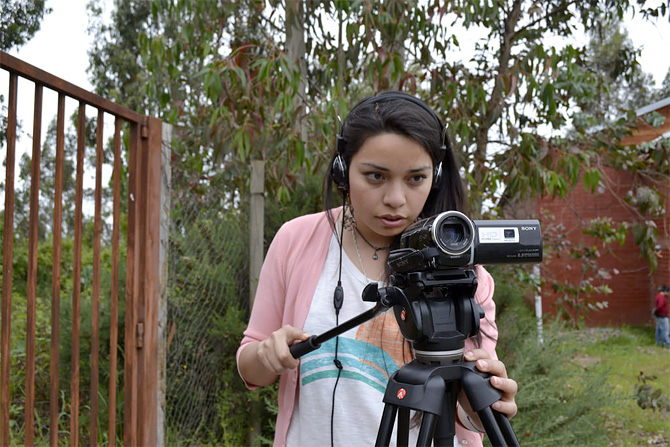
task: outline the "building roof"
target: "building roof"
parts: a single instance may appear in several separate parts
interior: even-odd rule
[[[663,116],[665,119],[664,123],[658,127],[653,126],[643,119],[639,119],[637,128],[631,136],[624,138],[621,142],[626,145],[633,144],[637,145],[654,141],[663,138],[670,138],[670,97],[669,97],[656,102],[636,110],[636,116],[641,117],[650,113],[655,112]]]
[[[656,111],[666,106],[670,105],[670,97],[666,98],[636,110],[636,115],[641,116],[651,112]]]

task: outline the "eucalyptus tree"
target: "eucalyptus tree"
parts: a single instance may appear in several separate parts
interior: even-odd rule
[[[667,177],[666,145],[658,143],[639,151],[621,147],[618,141],[633,129],[635,117],[624,109],[640,107],[629,98],[617,99],[621,113],[604,113],[603,98],[615,99],[611,84],[624,84],[645,95],[647,81],[639,68],[636,48],[618,31],[608,38],[620,40],[614,47],[601,39],[632,10],[659,21],[667,12],[665,3],[650,7],[646,1],[502,0],[457,0],[451,1],[387,0],[382,2],[366,0],[256,1],[155,0],[118,2],[112,27],[101,35],[93,55],[96,85],[165,119],[176,126],[175,155],[181,162],[177,176],[190,191],[200,192],[212,187],[225,190],[220,199],[222,206],[236,207],[246,203],[250,159],[265,160],[267,192],[283,204],[306,175],[322,173],[342,117],[358,99],[384,89],[402,89],[419,95],[443,117],[468,184],[471,215],[508,215],[531,197],[541,195],[562,197],[582,179],[587,188],[594,191],[603,176],[600,166],[632,167]],[[656,235],[649,231],[637,239],[650,261]],[[614,58],[606,52],[615,48]],[[652,187],[654,197],[662,195]]]
[[[0,50],[6,51],[15,47],[19,47],[29,41],[41,27],[41,22],[45,14],[51,13],[51,8],[46,7],[45,0],[3,0],[0,12]]]
[[[583,2],[555,0],[540,3],[520,0],[427,2],[415,0],[361,1],[314,1],[286,3],[280,0],[231,2],[154,0],[149,15],[147,2],[122,2],[121,12],[145,8],[137,39],[130,35],[117,37],[131,40],[130,54],[143,54],[132,62],[141,68],[127,74],[106,70],[126,86],[146,75],[145,92],[162,117],[180,127],[205,165],[226,167],[226,179],[240,194],[246,183],[247,161],[252,158],[266,159],[274,168],[268,173],[269,189],[279,199],[287,198],[301,169],[320,169],[338,126],[338,119],[361,97],[384,89],[399,88],[419,94],[444,117],[469,180],[472,213],[479,215],[483,202],[495,207],[514,197],[535,193],[564,194],[577,179],[572,152],[561,152],[561,157],[546,158],[548,148],[555,150],[573,145],[563,138],[568,129],[603,124],[581,119],[581,110],[590,108],[607,87],[605,80],[592,70],[586,30],[598,28],[603,21],[618,21],[635,6],[632,2],[607,0]],[[633,51],[617,68],[625,76],[636,68]],[[595,134],[579,145],[599,144]],[[660,8],[645,11],[658,15],[665,12]],[[300,122],[302,135],[294,130]]]

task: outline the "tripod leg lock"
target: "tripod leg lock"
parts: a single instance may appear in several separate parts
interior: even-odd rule
[[[477,412],[485,408],[490,406],[502,397],[502,392],[494,387],[490,384],[490,375],[482,372],[476,369],[474,362],[469,362],[462,365],[467,369],[463,372],[462,381],[462,386],[466,394],[472,408]]]
[[[442,413],[442,399],[447,389],[444,381],[441,377],[437,376],[432,377],[425,383],[414,384],[402,383],[394,381],[392,376],[388,383],[383,401],[388,404],[394,405],[400,407],[404,407],[439,415]]]

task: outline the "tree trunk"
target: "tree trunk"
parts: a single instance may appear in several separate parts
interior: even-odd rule
[[[300,136],[302,141],[306,143],[307,137],[307,131],[302,119],[304,115],[306,94],[307,94],[307,66],[305,58],[306,52],[306,47],[304,31],[304,13],[303,2],[300,0],[290,0],[286,2],[286,50],[291,59],[298,65],[300,72],[300,80],[298,89],[298,93],[294,98],[294,109],[296,118],[294,130]]]

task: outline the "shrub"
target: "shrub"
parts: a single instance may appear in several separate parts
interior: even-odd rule
[[[614,401],[613,391],[604,378],[607,373],[596,373],[587,368],[578,368],[571,363],[576,347],[569,340],[569,335],[559,321],[545,321],[543,327],[543,343],[538,342],[537,322],[520,295],[507,302],[506,310],[499,319],[500,339],[498,345],[498,355],[506,364],[509,376],[518,382],[519,389],[516,399],[519,411],[512,423],[521,444],[525,446],[566,446],[575,445],[604,446],[609,444],[605,427],[605,408]],[[503,293],[506,289],[502,283],[496,286]]]

